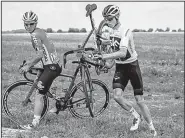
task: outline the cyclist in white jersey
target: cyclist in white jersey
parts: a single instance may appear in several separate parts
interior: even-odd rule
[[[132,86],[134,91],[134,95],[138,106],[139,106],[144,118],[146,121],[153,135],[156,137],[157,133],[153,125],[152,120],[149,109],[148,108],[144,102],[143,93],[143,85],[141,73],[137,57],[138,56],[136,51],[132,32],[128,29],[124,29],[122,25],[119,20],[120,12],[119,7],[114,5],[109,5],[104,8],[104,9],[102,13],[104,18],[105,19],[109,28],[108,30],[110,38],[110,44],[114,52],[110,54],[96,55],[95,55],[94,59],[100,58],[103,59],[115,59],[116,65],[115,76],[114,74],[113,82],[114,98],[117,103],[125,110],[130,112],[134,117],[133,124],[130,129],[130,131],[133,131],[138,129],[139,124],[141,121],[141,116],[126,99],[122,97],[122,93],[127,85],[129,80],[130,80]]]
[[[37,126],[39,123],[43,109],[43,97],[47,92],[51,85],[54,79],[61,73],[62,69],[59,65],[58,62],[59,62],[59,58],[57,56],[56,50],[53,44],[48,38],[44,30],[41,29],[36,27],[37,25],[38,18],[36,14],[34,12],[30,11],[25,13],[24,12],[23,18],[25,29],[30,33],[32,45],[36,52],[36,56],[31,60],[26,62],[26,65],[21,68],[20,71],[21,73],[29,71],[29,69],[40,61],[43,63],[44,70],[43,73],[38,76],[37,85],[38,90],[36,93],[35,99],[34,116],[32,123],[25,126],[27,129],[31,129]]]

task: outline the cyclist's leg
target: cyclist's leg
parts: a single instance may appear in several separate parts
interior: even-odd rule
[[[137,113],[133,108],[130,102],[125,99],[122,95],[123,92],[128,83],[129,79],[128,74],[128,65],[126,64],[121,64],[123,65],[117,64],[116,65],[116,69],[115,74],[113,80],[113,85],[114,95],[114,99],[121,107],[127,111],[132,112],[132,114],[136,117],[138,117],[138,114]]]
[[[32,86],[29,91],[27,96],[26,97],[24,101],[22,101],[23,106],[26,106],[28,104],[30,97],[35,89],[37,85],[38,79],[42,73],[43,72],[38,71],[37,74],[37,75]]]
[[[131,84],[134,90],[134,95],[138,106],[139,106],[144,118],[148,124],[151,129],[154,130],[155,130],[154,126],[153,125],[151,115],[149,110],[147,106],[144,101],[143,92],[143,83],[142,79],[141,72],[138,61],[135,61],[131,66],[130,78]]]
[[[38,125],[41,117],[42,112],[44,107],[43,102],[43,98],[49,89],[54,79],[59,75],[61,70],[59,66],[54,64],[55,65],[47,65],[44,67],[44,71],[41,75],[38,80],[37,87],[38,90],[37,91],[35,97],[34,115],[34,118],[32,124],[34,126]]]
[[[133,107],[131,103],[124,98],[123,98],[121,94],[122,94],[122,90],[123,92],[130,78],[129,77],[130,65],[128,64],[117,65],[119,64],[116,65],[116,70],[115,75],[113,81],[114,97],[115,101],[117,101],[120,105],[123,108],[127,111],[131,113],[134,117],[133,125],[132,125],[130,130],[132,131],[137,129],[139,124],[141,121],[140,116],[137,112]]]

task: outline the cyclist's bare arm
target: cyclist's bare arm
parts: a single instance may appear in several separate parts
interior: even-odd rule
[[[27,61],[27,65],[29,65],[31,67],[38,63],[42,58],[43,57],[43,53],[42,50],[40,50],[36,52],[36,56],[31,60]]]
[[[133,33],[129,31],[129,35],[128,33],[130,39],[129,40],[132,46],[133,45],[135,48],[134,44],[135,45],[133,34]]]
[[[113,59],[108,59],[107,61],[106,59],[105,65],[108,69],[112,68],[114,66],[115,62],[115,60]]]
[[[104,60],[109,59],[114,59],[122,57],[125,57],[126,55],[127,49],[125,48],[120,48],[120,50],[112,53],[110,54],[104,54],[102,55],[102,59],[106,59]]]

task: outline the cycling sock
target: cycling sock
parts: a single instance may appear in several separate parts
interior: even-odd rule
[[[140,116],[133,107],[132,107],[129,112],[136,118],[139,118]]]
[[[34,115],[34,120],[33,118],[32,124],[35,126],[39,124],[41,116]]]
[[[152,120],[148,125],[149,129],[151,130],[155,130]]]

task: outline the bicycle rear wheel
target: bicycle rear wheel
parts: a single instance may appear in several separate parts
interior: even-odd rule
[[[71,106],[69,106],[69,110],[72,114],[74,116],[78,118],[91,118],[92,116],[89,111],[89,107],[87,107],[87,102],[86,97],[83,90],[84,84],[83,82],[80,82],[71,90],[69,103],[67,103]],[[94,89],[91,91],[92,93],[92,101],[90,103],[90,107],[93,114],[93,117],[96,117],[102,114],[108,106],[109,100],[109,90],[105,83],[99,80],[94,79],[93,78],[92,83]],[[87,90],[89,96],[90,92],[89,86],[87,84],[89,83],[86,83],[86,86]]]
[[[30,100],[28,104],[29,105],[23,106],[22,102],[24,101],[28,94],[33,84],[33,82],[25,80],[21,80],[23,81],[18,81],[10,85],[5,91],[3,98],[3,108],[8,118],[14,122],[20,127],[24,129],[22,126],[27,124],[31,123],[34,115],[34,105],[35,99],[34,101],[35,93],[34,91],[31,96],[30,95]],[[41,118],[42,120],[47,111],[49,102],[47,96],[44,96],[44,108],[42,112]],[[8,127],[16,127],[15,124],[7,124],[5,125],[11,125]],[[33,90],[35,91],[37,90]]]

